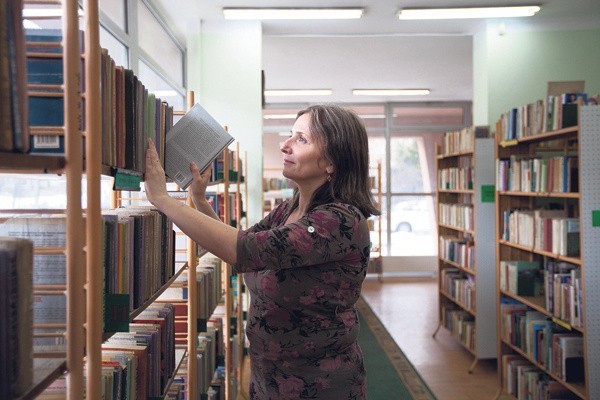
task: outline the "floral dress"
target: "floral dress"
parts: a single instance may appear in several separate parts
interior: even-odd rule
[[[338,400],[353,399],[365,399],[366,384],[363,356],[357,341],[359,326],[355,307],[365,275],[370,251],[370,239],[367,221],[358,209],[346,204],[334,203],[318,206],[295,223],[284,225],[291,210],[288,202],[283,202],[263,220],[248,230],[239,232],[238,236],[236,272],[242,273],[250,293],[250,302],[246,332],[250,345],[251,370],[250,397],[257,400],[316,399]]]

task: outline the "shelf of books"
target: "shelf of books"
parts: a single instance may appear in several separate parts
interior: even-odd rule
[[[369,219],[369,229],[371,233],[371,251],[367,273],[372,274],[376,274],[381,283],[383,280],[383,265],[382,248],[383,244],[382,239],[382,228],[381,224],[382,220],[382,216],[380,215]],[[370,184],[372,192],[377,199],[377,202],[381,208],[383,198],[382,189],[381,163],[377,163],[377,165],[370,168]]]
[[[600,149],[600,106],[583,104],[588,100],[585,94],[554,96],[505,113],[497,123],[496,132],[497,275],[498,279],[498,368],[502,392],[521,399],[528,393],[541,393],[547,398],[600,399],[600,313],[598,309],[600,245],[600,159],[597,154]],[[571,97],[577,98],[577,102],[569,103]]]
[[[32,212],[24,212],[14,208],[4,209],[0,218],[1,312],[2,337],[1,342],[2,365],[0,379],[0,397],[8,399],[31,399],[43,392],[60,376],[68,376],[70,384],[67,390],[70,399],[82,398],[84,393],[85,311],[81,306],[86,301],[84,292],[85,270],[80,267],[85,264],[84,217],[82,211],[83,135],[79,126],[79,74],[80,56],[77,52],[78,46],[77,2],[67,0],[62,3],[64,48],[59,47],[61,72],[61,83],[47,86],[46,92],[60,88],[60,94],[51,99],[59,102],[64,110],[60,116],[60,134],[64,145],[62,154],[44,158],[34,154],[33,149],[38,138],[38,131],[29,128],[37,117],[35,106],[36,98],[44,102],[48,97],[34,95],[37,89],[31,86],[27,72],[31,50],[22,25],[23,2],[19,0],[7,0],[0,5],[0,72],[2,85],[0,115],[0,172],[24,174],[6,180],[28,180],[28,175],[58,172],[65,176],[63,190],[58,194],[68,205],[59,216],[42,208],[42,204],[32,204]],[[75,52],[65,50],[69,47],[74,48]]]
[[[110,398],[173,398],[191,375],[188,395],[195,394],[195,368],[185,361],[189,349],[175,349],[178,305],[155,301],[181,278],[189,265],[175,259],[175,235],[172,222],[163,214],[149,207],[123,203],[122,190],[139,190],[144,167],[144,155],[147,137],[153,139],[163,163],[166,131],[173,125],[172,108],[149,92],[131,71],[114,65],[114,61],[99,45],[98,5],[96,0],[83,1],[84,31],[79,28],[79,1],[42,2],[63,12],[54,29],[22,31],[22,3],[16,0],[10,0],[0,5],[2,51],[10,48],[6,58],[12,67],[2,70],[2,83],[11,86],[3,91],[0,172],[21,174],[9,178],[19,187],[31,188],[25,182],[36,174],[57,173],[65,177],[64,191],[53,192],[50,197],[62,199],[63,208],[43,209],[39,194],[27,197],[28,209],[19,204],[2,211],[0,218],[0,261],[2,277],[2,327],[13,327],[2,334],[3,369],[0,378],[0,397],[4,399],[63,398],[76,400],[102,398],[104,390],[118,389]],[[115,194],[111,209],[101,210],[101,178],[103,174],[113,176]],[[189,372],[185,379],[178,376],[178,370]],[[195,344],[195,334],[183,339]]]
[[[472,372],[478,360],[496,358],[496,324],[494,299],[489,294],[495,290],[494,239],[493,221],[494,209],[494,173],[493,168],[494,140],[488,137],[488,127],[468,127],[461,130],[444,133],[444,143],[438,151],[437,162],[438,189],[437,193],[439,249],[438,266],[439,306],[439,323],[434,338],[441,326],[447,329],[475,358],[468,372]]]

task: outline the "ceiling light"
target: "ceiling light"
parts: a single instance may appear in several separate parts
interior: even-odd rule
[[[282,89],[280,90],[265,90],[264,92],[265,96],[325,96],[333,94],[331,89]]]
[[[223,12],[225,19],[244,19],[248,20],[281,19],[360,19],[363,13],[363,8],[223,8]]]
[[[376,96],[401,96],[422,95],[426,95],[430,94],[430,89],[353,89],[352,91],[353,95]]]
[[[492,18],[515,17],[523,17],[532,16],[540,10],[540,6],[502,6],[498,7],[479,7],[457,8],[427,8],[419,9],[415,8],[405,9],[399,9],[398,16],[400,20],[430,19],[455,19],[478,18]]]

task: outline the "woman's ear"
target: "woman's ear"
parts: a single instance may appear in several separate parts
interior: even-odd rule
[[[330,164],[326,167],[326,172],[330,175],[334,173],[334,167],[332,163],[328,163]]]

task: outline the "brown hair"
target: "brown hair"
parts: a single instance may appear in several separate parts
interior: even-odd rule
[[[334,165],[334,171],[329,182],[327,181],[315,191],[309,206],[309,210],[319,205],[334,202],[339,202],[352,205],[359,209],[366,218],[372,215],[379,215],[380,211],[375,202],[369,186],[369,162],[368,139],[365,127],[360,118],[351,110],[332,104],[328,105],[314,105],[298,112],[297,118],[304,114],[310,114],[310,129],[313,136],[322,148],[324,157]],[[299,195],[296,190],[292,202],[292,210],[298,206]]]

